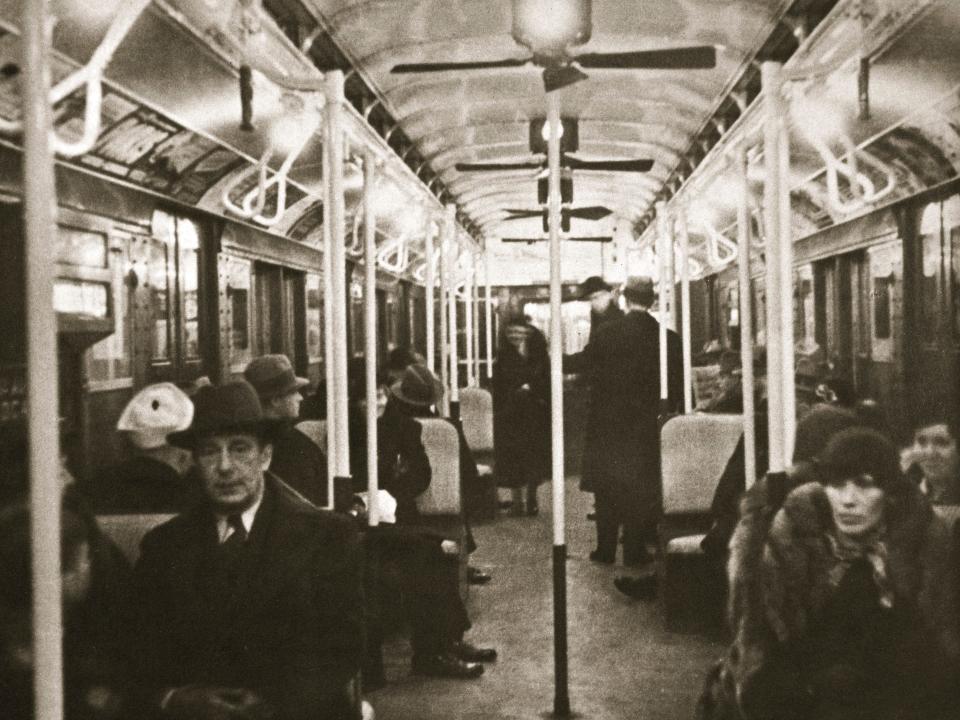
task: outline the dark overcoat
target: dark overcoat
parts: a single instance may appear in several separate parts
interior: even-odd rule
[[[360,666],[363,643],[361,577],[358,532],[349,520],[318,509],[294,497],[268,474],[266,490],[241,559],[235,592],[224,595],[211,594],[210,579],[216,572],[218,544],[215,515],[204,504],[154,529],[143,539],[141,556],[134,572],[135,629],[131,668],[143,708],[139,718],[156,711],[167,689],[195,683],[246,688],[259,694],[277,709],[277,720],[338,719],[349,716],[345,688]]]
[[[540,482],[549,477],[551,468],[550,367],[543,336],[537,331],[540,340],[530,342],[528,357],[522,357],[513,346],[507,345],[500,351],[493,372],[494,431],[495,461],[498,484],[504,487],[518,487]]]
[[[659,323],[648,312],[636,310],[601,326],[594,337],[580,353],[564,357],[564,372],[586,373],[590,391],[590,397],[586,427],[581,487],[617,493],[659,493],[659,444],[658,419],[660,412],[659,367]],[[679,337],[668,329],[668,385],[671,404],[676,408],[682,395],[682,360]]]
[[[320,447],[304,433],[296,429],[292,423],[283,428],[273,443],[273,456],[270,467],[270,471],[316,506],[323,507],[328,506],[328,481],[326,457]]]

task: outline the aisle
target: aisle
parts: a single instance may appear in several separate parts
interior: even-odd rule
[[[409,674],[409,645],[405,637],[390,641],[385,650],[389,685],[370,696],[380,720],[500,719],[539,718],[553,706],[551,539],[550,488],[546,484],[540,492],[541,514],[538,518],[502,518],[474,529],[480,546],[471,562],[490,570],[494,578],[486,587],[472,587],[468,605],[474,625],[467,638],[476,643],[496,645],[501,656],[478,681],[430,680]],[[568,478],[568,570],[571,706],[581,718],[668,720],[689,719],[707,666],[720,653],[718,645],[697,637],[665,633],[657,604],[632,601],[619,594],[611,583],[617,569],[591,563],[587,556],[593,545],[593,525],[584,518],[590,508],[589,497],[576,489],[576,478]]]

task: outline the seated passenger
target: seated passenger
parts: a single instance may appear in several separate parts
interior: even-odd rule
[[[960,505],[960,451],[957,444],[960,437],[954,424],[949,421],[946,415],[931,415],[921,421],[914,432],[912,445],[906,450],[901,459],[908,476],[916,482],[933,505]]]
[[[382,522],[376,527],[363,526],[366,532],[368,605],[373,619],[368,630],[370,661],[364,677],[365,686],[384,683],[379,647],[382,635],[390,629],[390,619],[401,615],[411,627],[412,667],[416,674],[453,678],[475,678],[484,672],[482,662],[495,660],[497,652],[491,648],[478,648],[462,639],[471,625],[459,593],[459,559],[457,542],[417,525],[416,497],[429,486],[432,472],[421,439],[421,425],[409,417],[397,416],[388,425],[383,418],[386,401],[386,388],[377,388],[382,401],[378,405],[378,485],[397,499],[396,526]],[[363,493],[367,488],[365,379],[361,359],[353,364],[349,387],[351,398],[350,436],[351,440],[351,468],[356,490]]]
[[[439,380],[423,365],[411,365],[404,372],[401,381],[391,386],[389,396],[383,417],[385,432],[402,432],[400,428],[405,418],[434,418],[439,417],[436,407],[442,397],[443,389]],[[463,431],[461,424],[446,420],[457,430],[459,441],[459,462],[461,486],[467,486],[478,483],[479,475],[477,465]],[[490,575],[477,568],[468,567],[468,581],[473,584],[484,584],[490,581]],[[467,537],[467,552],[472,553],[477,547],[471,531],[467,515],[463,513],[464,524]]]
[[[195,397],[195,414],[190,429],[169,436],[172,443],[191,450],[203,484],[205,502],[146,534],[134,573],[134,640],[129,665],[140,696],[140,714],[174,718],[229,718],[293,720],[352,718],[347,686],[358,671],[362,654],[362,598],[358,534],[349,520],[315,508],[294,495],[269,472],[274,438],[284,423],[265,417],[254,389],[244,380],[202,389]]]
[[[731,562],[731,572],[754,578],[731,650],[714,672],[711,691],[699,707],[704,716],[788,720],[824,719],[944,718],[956,716],[955,668],[960,651],[957,622],[957,568],[952,566],[950,532],[916,488],[901,476],[894,446],[877,431],[855,426],[834,434],[814,465],[817,479],[792,490],[773,519],[750,566],[740,566],[736,555]]]
[[[170,444],[166,439],[169,433],[187,429],[193,417],[193,404],[187,395],[172,383],[163,382],[146,386],[129,401],[117,422],[117,430],[124,434],[135,450],[135,454],[119,464],[107,469],[85,490],[97,512],[108,514],[147,513],[176,513],[184,511],[202,498],[196,477],[190,473],[193,463],[189,452]]]
[[[300,415],[300,406],[303,399],[299,392],[310,383],[306,378],[296,377],[289,359],[284,354],[271,354],[256,358],[250,362],[244,371],[244,377],[257,393],[265,417],[280,421],[277,432],[273,439],[273,453],[269,470],[315,506],[324,508],[328,503],[328,490],[326,457],[320,447],[306,435],[293,427]]]
[[[406,368],[412,365],[425,365],[425,358],[408,346],[402,345],[391,350],[388,357],[387,372],[387,381],[390,386],[400,381]]]
[[[65,506],[61,516],[61,571],[63,611],[64,710],[66,720],[112,720],[125,717],[126,699],[122,681],[123,635],[126,603],[123,592],[129,579],[129,568],[120,555],[87,519]],[[28,506],[16,504],[0,510],[0,706],[6,719],[23,720],[33,717],[33,662],[31,620],[32,596],[30,520]]]

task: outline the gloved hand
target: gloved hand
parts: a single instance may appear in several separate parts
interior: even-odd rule
[[[272,707],[253,692],[242,688],[230,688],[211,686],[188,686],[174,691],[166,703],[165,714],[179,720],[270,720],[275,714]]]

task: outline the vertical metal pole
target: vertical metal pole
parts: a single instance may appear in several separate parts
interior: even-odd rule
[[[756,446],[753,353],[751,326],[752,326],[752,300],[750,288],[750,255],[751,231],[747,173],[748,167],[746,147],[741,145],[737,153],[737,165],[743,188],[738,203],[738,267],[741,359],[745,464],[745,481],[748,489],[755,483],[757,471],[755,450]]]
[[[767,61],[762,64],[761,72],[765,114],[764,129],[765,200],[764,206],[767,234],[765,267],[767,371],[769,474],[776,478],[782,478],[786,467],[784,426],[782,333],[780,305],[780,219],[781,165],[779,157],[781,150],[780,133],[781,113],[781,64]]]
[[[322,269],[324,288],[323,328],[324,336],[324,376],[326,408],[326,445],[324,449],[327,457],[327,488],[328,508],[332,509],[334,501],[334,480],[337,474],[336,442],[335,403],[334,389],[336,380],[335,365],[335,348],[334,307],[335,287],[332,280],[333,233],[330,222],[325,221],[322,225],[323,248]],[[322,154],[323,205],[325,214],[331,208],[333,195],[331,185],[330,158],[332,145],[329,122],[324,122]],[[328,95],[327,106],[332,102]]]
[[[668,378],[667,329],[670,315],[669,300],[672,280],[669,274],[669,266],[668,257],[672,252],[672,239],[668,232],[669,221],[665,203],[659,200],[656,205],[658,228],[657,250],[659,274],[659,310],[658,314],[659,328],[659,363],[660,397],[661,413],[667,410],[669,390]]]
[[[376,260],[377,254],[375,234],[376,222],[373,199],[378,159],[369,148],[364,155],[364,231],[365,284],[364,293],[365,340],[366,440],[368,506],[368,524],[376,527],[379,523],[378,490],[379,480],[378,476],[377,371],[377,339]]]
[[[471,266],[467,269],[464,289],[465,338],[466,384],[471,388],[474,384],[474,333],[473,280],[474,274],[475,256],[472,252],[465,254]]]
[[[449,410],[451,419],[456,421],[460,419],[459,405],[458,326],[455,268],[459,255],[459,249],[456,230],[455,204],[447,204],[446,209],[446,225],[449,242],[447,255],[448,295],[449,388],[450,404]]]
[[[434,299],[436,280],[434,262],[434,217],[428,211],[425,230],[425,253],[426,257],[425,278],[426,349],[425,350],[427,367],[431,372],[435,372],[436,366],[435,308]]]
[[[63,712],[62,619],[60,551],[61,484],[59,468],[57,339],[56,320],[52,302],[55,270],[56,196],[51,138],[50,75],[50,28],[46,0],[26,0],[23,6],[23,73],[25,265],[27,324],[27,374],[33,605],[32,615],[35,716],[39,720],[61,720]]]
[[[693,409],[690,309],[689,247],[689,239],[686,208],[682,208],[678,218],[679,238],[681,257],[681,320],[682,342],[682,359],[684,400],[683,413],[690,413]]]
[[[550,266],[550,353],[552,457],[553,562],[554,598],[554,633],[555,677],[554,716],[570,717],[568,678],[566,571],[565,514],[565,487],[562,361],[561,267],[560,218],[560,96],[556,91],[547,94],[547,119],[549,126],[548,151],[549,181],[548,179]]]
[[[489,381],[492,378],[494,349],[493,344],[493,328],[491,287],[490,264],[490,256],[489,249],[485,246],[483,254],[484,258],[484,268],[485,302],[484,306],[485,316],[485,334],[486,356],[486,376]]]
[[[445,418],[450,416],[449,363],[449,357],[450,353],[448,339],[449,334],[448,325],[447,295],[450,284],[450,277],[448,260],[452,239],[452,235],[446,212],[440,227],[440,256],[439,260],[440,278],[439,308],[440,322],[440,377],[442,385],[445,389],[440,410]]]
[[[334,386],[327,391],[334,394],[334,410],[336,469],[337,477],[348,478],[350,473],[347,378],[347,347],[343,339],[347,337],[345,239],[345,219],[343,173],[344,137],[342,123],[342,105],[344,101],[344,76],[342,71],[335,70],[326,73],[327,99],[326,108],[330,147],[329,154],[329,184],[331,195],[330,211],[326,217],[331,229],[331,275],[328,281],[332,287],[334,303],[332,313],[335,342],[334,347]]]
[[[783,425],[784,429],[783,450],[785,467],[791,463],[796,429],[796,408],[794,343],[792,222],[790,200],[790,163],[788,130],[784,119],[788,111],[782,95],[778,91],[778,101],[781,106],[779,128],[779,190],[778,197],[779,231],[778,235],[779,253],[779,300],[782,340],[781,346],[782,358],[781,362]]]
[[[479,387],[480,383],[481,369],[482,363],[481,359],[480,330],[480,302],[479,279],[479,270],[481,255],[480,251],[473,254],[473,260],[471,277],[472,279],[472,292],[471,299],[473,319],[473,345],[474,385]]]

